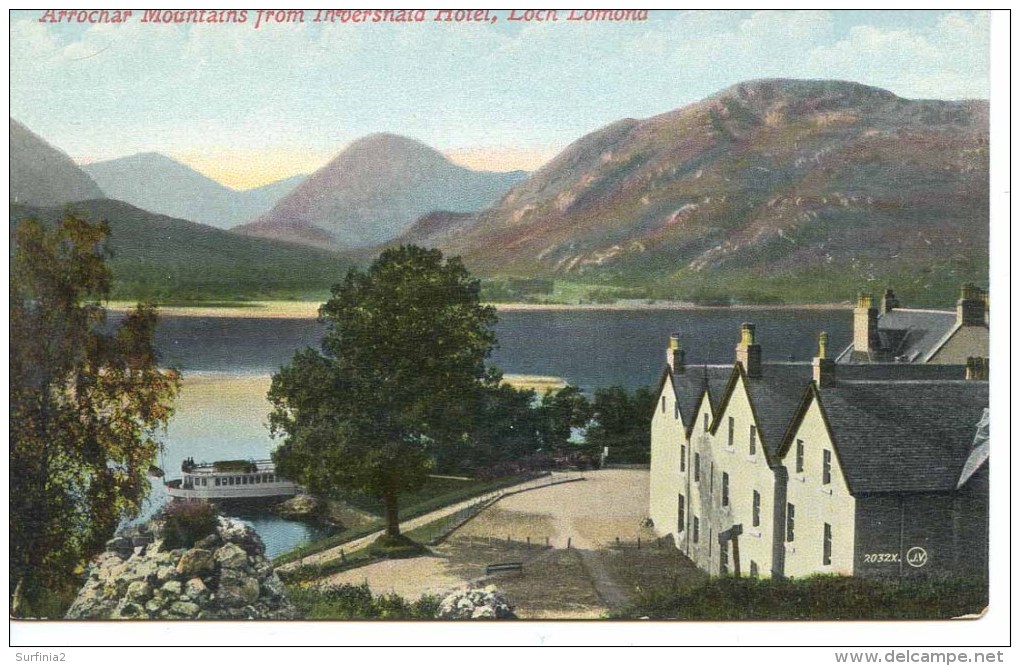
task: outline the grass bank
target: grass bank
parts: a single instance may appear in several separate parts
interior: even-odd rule
[[[945,578],[910,581],[878,581],[852,577],[814,576],[795,580],[770,580],[746,578],[715,578],[700,586],[687,589],[644,593],[629,607],[615,614],[615,619],[635,619],[640,618],[706,621],[731,620],[900,620],[947,619],[981,612],[988,604],[988,586],[986,580]]]

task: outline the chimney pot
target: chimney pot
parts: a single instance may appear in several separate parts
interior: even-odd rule
[[[740,341],[736,347],[736,362],[742,365],[747,376],[753,378],[761,377],[762,365],[761,359],[762,355],[761,346],[755,342],[755,328],[754,324],[744,322],[741,326],[741,332]]]
[[[669,336],[667,351],[667,363],[674,374],[685,372],[685,353],[680,340],[680,332]]]
[[[828,340],[827,332],[820,332],[818,342],[818,352],[812,363],[814,383],[820,388],[831,385],[835,378],[835,362],[828,358],[827,350]]]
[[[986,313],[987,309],[987,301],[986,292],[980,288],[970,283],[964,283],[960,289],[960,297],[957,303],[957,323],[961,326],[978,326],[987,325]]]

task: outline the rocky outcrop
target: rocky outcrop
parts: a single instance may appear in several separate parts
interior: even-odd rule
[[[100,554],[89,567],[87,580],[67,613],[67,619],[199,619],[298,619],[297,611],[287,598],[284,587],[264,553],[264,547],[256,532],[242,523],[221,517],[216,532],[200,540],[192,548],[165,549],[157,525],[140,529],[136,535],[118,537],[107,543],[107,551]]]
[[[320,517],[326,509],[326,504],[321,500],[313,496],[306,494],[299,494],[279,504],[275,507],[275,512],[282,517],[293,519],[311,519]]]
[[[441,601],[437,614],[437,619],[516,619],[517,617],[505,595],[493,586],[483,588],[471,589],[457,591],[448,595]]]

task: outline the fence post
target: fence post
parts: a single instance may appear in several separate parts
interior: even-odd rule
[[[570,537],[568,537],[567,544],[567,549],[571,549],[571,542],[572,538]]]
[[[340,561],[342,562],[346,562],[346,559],[344,549],[341,549],[340,552]]]
[[[545,544],[547,548],[548,548],[550,544],[549,542],[549,538],[547,535],[545,538]]]
[[[637,539],[637,547],[639,551],[641,548],[641,540],[640,535]]]
[[[616,536],[615,540],[616,544],[616,547],[619,548],[620,546],[620,537],[618,536]]]
[[[530,536],[527,536],[526,539],[527,546],[530,550]]]

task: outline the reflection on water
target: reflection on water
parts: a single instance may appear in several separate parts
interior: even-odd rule
[[[765,360],[809,360],[816,349],[817,332],[825,330],[837,351],[851,340],[852,314],[846,310],[782,310],[744,311],[723,309],[691,311],[533,311],[501,312],[497,333],[500,344],[491,361],[507,373],[555,375],[590,392],[596,388],[618,384],[631,388],[654,385],[662,369],[667,335],[681,331],[689,364],[732,362],[741,321],[755,322]],[[275,319],[167,316],[161,319],[156,340],[163,362],[184,370],[184,385],[167,433],[162,465],[169,478],[179,478],[181,460],[192,456],[197,462],[229,459],[268,458],[274,444],[266,425],[270,408],[266,399],[271,373],[290,360],[297,349],[318,344],[323,328],[312,319]],[[271,554],[280,554],[317,536],[313,529],[302,523],[285,520],[261,510],[240,515],[260,532]],[[167,499],[157,480],[146,515],[152,515]]]

